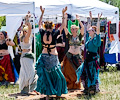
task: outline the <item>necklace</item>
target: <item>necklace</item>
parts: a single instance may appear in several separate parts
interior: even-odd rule
[[[72,40],[75,41],[77,40],[77,35],[76,37],[72,37]]]

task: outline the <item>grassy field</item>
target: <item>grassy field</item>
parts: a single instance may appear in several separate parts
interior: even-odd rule
[[[101,92],[93,96],[79,95],[75,97],[73,98],[75,99],[69,99],[72,100],[79,100],[77,99],[82,100],[120,100],[120,71],[115,71],[117,72],[112,71],[114,72],[104,72],[102,73],[101,71],[100,76],[101,81],[100,88]],[[14,85],[9,85],[8,89],[7,87],[6,89],[5,86],[1,86],[0,89],[0,100],[17,100],[14,98],[8,97],[7,94],[16,93],[21,92],[19,91],[19,87],[18,85],[12,86]]]

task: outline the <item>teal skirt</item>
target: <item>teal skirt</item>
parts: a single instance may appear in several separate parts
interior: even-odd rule
[[[97,66],[99,66],[97,62],[97,60],[89,62],[88,63],[85,61],[82,63],[76,71],[77,79],[77,83],[81,77],[81,80],[87,81],[87,86],[89,87],[93,85],[96,85],[96,82],[99,82],[100,84],[99,71],[99,67]]]
[[[36,67],[35,65],[37,72],[37,74],[39,78],[38,78],[36,91],[40,92],[41,94],[50,95],[54,95],[61,96],[63,94],[67,94],[68,90],[67,92],[67,86],[66,81],[64,77],[64,76],[61,71],[61,67],[58,59],[58,56],[54,55],[49,56],[48,54],[41,54],[38,59],[36,63]]]

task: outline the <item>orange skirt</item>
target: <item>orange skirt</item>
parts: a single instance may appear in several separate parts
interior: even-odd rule
[[[81,83],[81,78],[79,82],[80,83],[76,83],[77,79],[76,73],[76,69],[80,66],[82,61],[80,57],[80,55],[76,55],[76,57],[76,58],[75,60],[73,56],[75,56],[75,55],[72,54],[68,52],[65,56],[62,63],[61,62],[62,67],[62,71],[65,77],[67,84],[68,89],[80,89],[81,88],[80,81]]]

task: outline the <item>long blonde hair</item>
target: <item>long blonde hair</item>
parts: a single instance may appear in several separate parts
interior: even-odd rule
[[[77,35],[79,35],[79,31],[78,30],[79,30],[79,26],[73,25],[71,25],[71,29],[72,28],[78,29],[77,30]]]
[[[27,33],[28,29],[28,26],[27,25],[23,25],[23,28],[20,34],[20,40],[22,43],[24,36],[25,38],[25,34],[22,32],[26,31]]]

